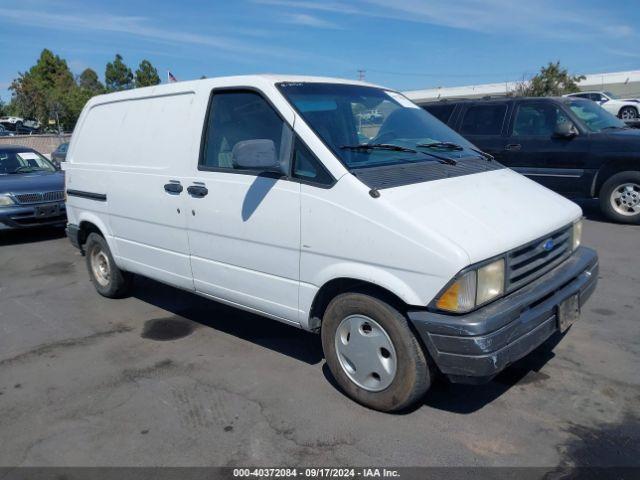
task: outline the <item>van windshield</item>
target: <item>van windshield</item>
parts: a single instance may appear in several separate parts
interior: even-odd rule
[[[374,87],[344,84],[302,82],[298,83],[279,83],[278,88],[306,122],[343,163],[349,169],[420,162],[436,162],[443,158],[457,159],[463,156],[478,156],[477,152],[472,151],[473,145],[434,117],[399,93]]]

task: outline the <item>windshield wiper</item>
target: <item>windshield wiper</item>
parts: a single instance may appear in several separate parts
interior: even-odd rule
[[[458,165],[455,160],[430,153],[420,151],[407,147],[390,144],[357,144],[355,145],[344,145],[340,146],[341,149],[358,150],[384,150],[419,154],[428,156],[437,159],[441,163],[452,165]]]
[[[348,145],[344,145],[340,146],[341,149],[358,150],[374,150],[372,149],[384,150],[397,151],[411,153],[421,153],[411,148],[390,144],[370,144],[362,143],[364,144]]]
[[[417,144],[416,147],[429,148],[440,148],[450,150],[461,151],[465,149],[461,146],[452,142],[445,142],[437,141],[439,142],[434,142]]]
[[[492,155],[488,153],[475,148],[469,148],[473,151],[477,153],[489,161],[491,161],[495,160],[495,157]]]
[[[15,174],[25,173],[29,173],[37,171],[41,171],[45,169],[43,169],[38,167],[24,166],[20,166],[22,167],[18,167],[15,171],[11,172]]]
[[[600,130],[615,129],[620,129],[624,130],[632,128],[628,126],[607,126],[605,127],[604,127]]]

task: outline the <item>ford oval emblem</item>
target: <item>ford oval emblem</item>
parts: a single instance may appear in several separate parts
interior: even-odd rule
[[[545,251],[551,251],[554,247],[554,243],[553,239],[548,239],[548,240],[544,242],[543,247]]]

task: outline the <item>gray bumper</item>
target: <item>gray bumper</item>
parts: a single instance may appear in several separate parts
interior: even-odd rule
[[[81,244],[79,236],[80,230],[78,226],[73,224],[67,224],[65,230],[66,234],[70,241],[73,246],[81,250],[82,250]]]
[[[557,312],[560,302],[578,293],[581,307],[595,290],[598,274],[598,258],[595,250],[580,247],[575,253],[560,265],[528,285],[489,305],[466,315],[448,315],[423,310],[411,311],[407,314],[441,372],[450,377],[452,381],[477,383],[491,378],[513,362],[523,357],[541,344],[558,330]]]

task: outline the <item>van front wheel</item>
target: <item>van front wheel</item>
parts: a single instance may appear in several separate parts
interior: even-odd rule
[[[102,295],[109,298],[120,298],[126,295],[131,287],[132,275],[128,272],[120,270],[115,263],[107,243],[105,239],[100,235],[96,233],[91,233],[87,238],[85,245],[86,258],[87,266],[91,280],[98,292]]]
[[[346,394],[361,404],[377,410],[390,412],[406,409],[423,397],[432,382],[426,357],[410,328],[404,315],[387,303],[365,293],[346,293],[338,296],[331,301],[324,315],[321,330],[323,348],[327,364],[336,381]]]

